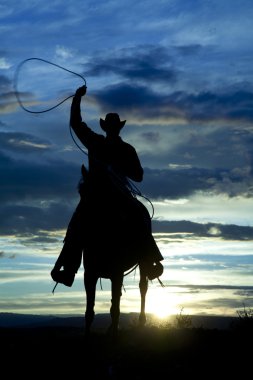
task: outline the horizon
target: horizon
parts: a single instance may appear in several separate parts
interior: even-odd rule
[[[145,326],[147,328],[153,327],[171,329],[180,327],[180,321],[183,321],[188,328],[198,328],[211,329],[228,330],[235,326],[235,323],[240,323],[239,315],[231,316],[203,315],[187,315],[182,310],[177,314],[168,316],[162,319],[153,314],[146,313],[147,320]],[[35,314],[7,313],[0,312],[0,329],[11,328],[16,328],[20,329],[25,328],[55,327],[59,326],[68,328],[73,327],[80,328],[84,328],[84,315],[74,315],[52,314],[45,315]],[[119,320],[119,329],[122,330],[122,329],[138,327],[138,319],[139,313],[133,312],[121,313]],[[111,320],[110,313],[100,313],[95,315],[92,327],[92,331],[97,331],[102,329],[107,330]]]

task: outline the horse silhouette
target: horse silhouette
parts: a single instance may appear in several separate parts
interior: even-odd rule
[[[97,199],[95,204],[85,197],[81,197],[81,200],[76,209],[69,224],[64,242],[64,246],[51,274],[53,279],[68,286],[72,286],[76,274],[83,258],[84,276],[84,284],[86,295],[85,326],[86,336],[90,333],[95,314],[96,286],[99,278],[111,279],[111,305],[110,310],[111,324],[107,330],[115,336],[119,328],[120,304],[124,277],[130,272],[138,267],[140,276],[139,285],[141,300],[139,319],[139,325],[144,326],[146,322],[145,304],[148,287],[148,281],[157,278],[162,283],[159,278],[163,271],[163,266],[160,261],[162,257],[152,234],[151,219],[147,208],[136,198],[122,193],[122,199],[116,202],[108,197],[106,203],[104,198]],[[153,261],[155,256],[157,260]]]

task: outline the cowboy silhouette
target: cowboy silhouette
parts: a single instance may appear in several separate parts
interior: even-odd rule
[[[104,119],[100,119],[101,129],[105,132],[105,136],[92,131],[82,119],[80,106],[82,97],[86,94],[86,85],[77,89],[71,105],[70,124],[76,135],[88,151],[88,159],[89,169],[82,165],[82,180],[79,186],[80,201],[69,223],[62,250],[51,273],[53,280],[67,286],[71,286],[83,259],[84,265],[95,265],[104,271],[105,276],[115,265],[115,272],[119,267],[124,270],[139,262],[145,262],[150,269],[150,279],[161,274],[162,264],[158,265],[163,259],[151,232],[151,222],[149,214],[145,207],[134,197],[129,188],[128,179],[138,182],[143,181],[143,169],[134,147],[121,139],[120,132],[127,120],[122,121],[117,113],[108,113]],[[151,274],[155,262],[160,273]],[[90,255],[91,248],[97,255]]]

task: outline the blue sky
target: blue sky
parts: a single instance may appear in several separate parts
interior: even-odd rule
[[[199,311],[189,305],[189,311],[217,313],[231,313],[244,302],[251,307],[253,303],[251,293],[253,224],[252,220],[253,158],[253,130],[252,29],[253,7],[251,0],[153,1],[51,1],[47,3],[39,1],[2,1],[0,7],[1,48],[0,53],[0,239],[0,284],[3,290],[0,310],[43,313],[52,312],[81,311],[83,306],[81,275],[75,289],[64,289],[52,299],[49,295],[52,284],[48,273],[60,250],[69,219],[78,201],[77,184],[80,177],[80,165],[87,162],[86,156],[76,147],[69,133],[69,100],[51,112],[36,115],[25,112],[17,102],[14,79],[19,64],[27,58],[38,57],[58,64],[85,77],[89,89],[82,103],[83,116],[91,128],[100,133],[99,118],[110,112],[118,112],[127,122],[122,132],[122,138],[135,146],[144,168],[144,181],[137,186],[153,203],[155,210],[153,221],[154,234],[165,257],[165,269],[164,279],[175,293],[170,290],[168,298],[176,295],[174,308],[188,304],[187,298],[179,298],[190,294],[204,296],[208,287],[221,286],[210,298],[198,299]],[[29,109],[39,111],[49,108],[73,93],[83,82],[80,78],[39,61],[28,61],[20,68],[17,84],[20,98]],[[129,279],[128,294],[138,291],[135,279]],[[161,289],[152,284],[154,293]],[[102,291],[100,309],[104,301]],[[216,300],[215,293],[223,297]]]

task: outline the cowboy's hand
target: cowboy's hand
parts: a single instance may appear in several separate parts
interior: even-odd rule
[[[84,86],[80,87],[77,89],[75,94],[76,96],[80,96],[81,97],[85,95],[87,90],[87,88],[84,84]]]

